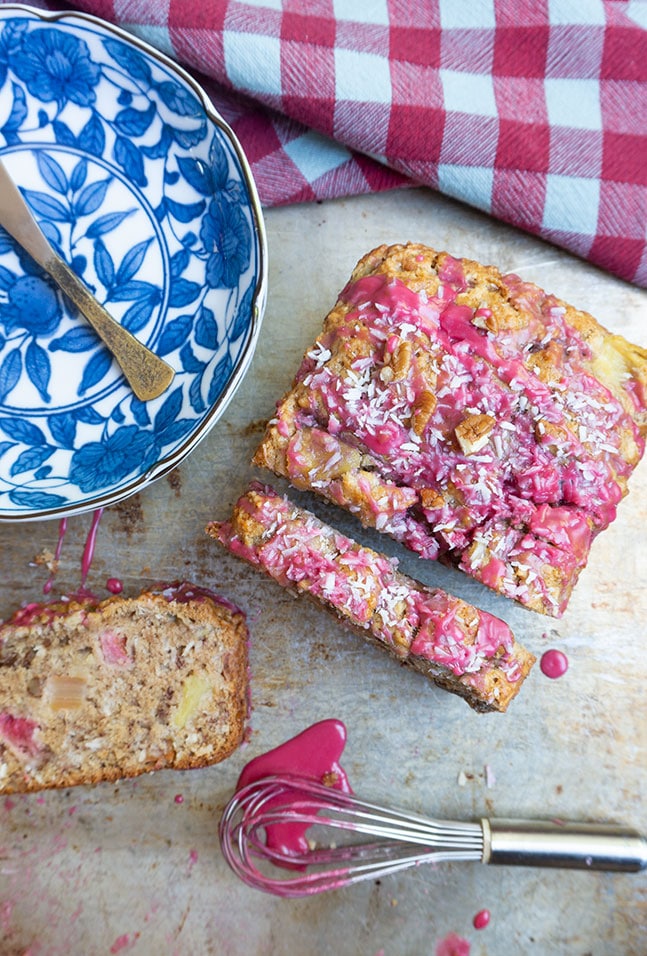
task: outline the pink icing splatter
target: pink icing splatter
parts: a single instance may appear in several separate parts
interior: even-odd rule
[[[128,946],[130,942],[130,938],[129,934],[124,934],[116,938],[116,939],[110,948],[110,953],[115,954],[121,951]]]
[[[540,660],[540,669],[545,676],[551,679],[557,679],[563,676],[568,669],[569,664],[567,656],[561,651],[554,649],[550,649],[543,654]]]
[[[473,925],[475,929],[479,930],[483,929],[488,926],[491,916],[489,909],[483,909],[476,913],[473,919]]]
[[[93,512],[91,527],[86,540],[81,563],[81,590],[84,588],[94,555],[97,534],[99,525],[103,512],[104,508],[100,508]]]
[[[198,853],[195,849],[191,849],[189,856],[189,872],[198,861]]]
[[[12,810],[16,805],[14,801],[7,797],[4,801],[4,809],[8,812]]]
[[[115,594],[120,594],[123,590],[123,582],[119,579],[115,577],[112,577],[106,580],[106,588],[110,593]]]
[[[177,804],[182,804],[184,801],[184,796],[181,794],[176,794],[174,798],[174,802]]]
[[[435,952],[435,956],[469,956],[471,948],[470,944],[468,940],[454,933],[450,933],[443,939],[438,942]]]

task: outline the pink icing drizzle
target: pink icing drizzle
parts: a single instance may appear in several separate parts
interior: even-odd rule
[[[346,773],[339,763],[346,741],[346,729],[343,723],[333,718],[316,723],[276,748],[253,759],[243,768],[237,784],[238,790],[267,776],[286,774],[297,776],[329,785],[345,793],[352,793]],[[287,856],[307,853],[309,848],[306,836],[308,825],[284,823],[266,827],[266,843],[269,848]],[[272,801],[267,801],[265,808],[272,806]]]
[[[563,676],[568,669],[568,657],[562,652],[555,649],[550,649],[543,654],[540,660],[540,669],[545,676],[551,679],[557,679]]]
[[[623,489],[617,478],[632,471],[619,449],[618,431],[630,431],[641,454],[644,444],[635,423],[605,386],[587,370],[591,348],[563,318],[564,310],[554,298],[515,276],[506,276],[511,305],[528,309],[528,326],[491,332],[472,320],[489,317],[490,309],[473,309],[455,299],[468,286],[461,261],[446,255],[439,266],[440,287],[434,297],[416,293],[397,279],[378,274],[364,277],[344,288],[341,298],[351,306],[345,325],[324,335],[302,365],[298,378],[313,390],[312,407],[300,412],[301,422],[364,449],[381,460],[379,469],[386,480],[375,484],[376,525],[428,559],[448,552],[461,568],[493,588],[530,605],[536,600],[561,615],[579,570],[585,565],[591,538],[613,520]],[[403,382],[382,376],[383,366],[401,342],[408,340],[414,350],[419,346],[439,368],[436,386],[437,407],[421,436],[413,436],[406,419],[424,382],[415,361]],[[452,435],[466,408],[488,413],[496,422],[490,441],[476,454],[458,455]],[[367,343],[365,349],[342,377],[325,364],[336,339],[349,335]],[[404,500],[406,494],[448,486],[456,489],[456,503],[426,508],[418,501]],[[310,466],[296,439],[286,449],[289,476],[298,483]],[[323,473],[310,476],[331,500],[348,506],[340,482]],[[553,380],[544,383],[532,352],[546,349],[558,372]],[[546,568],[562,570],[562,590],[547,582]],[[364,487],[365,510],[371,510],[373,485]],[[291,430],[278,414],[282,434],[289,438]],[[387,493],[390,481],[399,495]],[[482,550],[492,542],[492,552]]]
[[[243,614],[240,608],[225,598],[207,588],[184,581],[177,581],[166,583],[159,583],[152,590],[160,594],[169,602],[185,603],[198,602],[208,600],[237,614]]]
[[[87,537],[82,557],[81,566],[81,590],[84,589],[88,574],[93,560],[99,524],[104,510],[102,507],[93,512],[91,527]]]

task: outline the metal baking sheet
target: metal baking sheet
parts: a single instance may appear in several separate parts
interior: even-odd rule
[[[223,552],[202,530],[209,520],[224,517],[249,478],[260,476],[248,463],[264,426],[358,257],[381,242],[415,240],[516,271],[591,313],[611,329],[647,346],[647,294],[571,256],[424,189],[267,211],[270,277],[267,313],[253,364],[223,419],[178,469],[136,496],[107,510],[101,519],[88,586],[103,595],[108,577],[121,577],[129,593],[160,579],[188,578],[213,587],[246,609],[251,633],[252,709],[249,740],[229,761],[204,771],[162,772],[118,784],[8,798],[0,803],[0,953],[4,956],[118,953],[246,956],[435,954],[453,932],[468,942],[472,956],[531,953],[535,956],[638,956],[646,952],[647,876],[487,867],[477,864],[427,866],[306,900],[284,901],[248,888],[229,871],[218,849],[217,822],[244,762],[322,718],[338,717],[349,729],[344,765],[358,794],[442,817],[473,819],[487,814],[625,822],[646,832],[647,723],[645,719],[647,587],[647,464],[638,466],[614,524],[597,540],[566,615],[558,622],[513,606],[457,572],[423,562],[387,540],[360,529],[353,519],[305,496],[293,496],[359,539],[400,557],[402,569],[427,583],[439,584],[504,618],[537,656],[550,646],[564,650],[571,664],[565,677],[551,682],[536,667],[506,715],[480,715],[338,627],[322,611],[294,599]],[[0,616],[41,595],[59,533],[56,521],[0,526]],[[70,518],[53,595],[78,588],[82,554],[92,515]],[[490,926],[477,932],[471,920],[483,907],[491,911]]]

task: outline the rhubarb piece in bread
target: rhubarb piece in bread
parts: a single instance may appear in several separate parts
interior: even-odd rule
[[[214,764],[229,756],[242,741],[247,710],[247,632],[243,613],[209,591],[184,582],[146,590],[136,598],[112,597],[102,601],[80,599],[25,606],[0,626],[0,793],[14,793],[114,780],[164,768],[185,769]]]
[[[594,538],[614,519],[618,502],[627,493],[627,480],[643,454],[647,420],[647,351],[604,329],[591,317],[518,277],[417,244],[381,246],[361,260],[325,321],[323,331],[306,354],[291,389],[280,402],[253,461],[355,513],[364,525],[376,527],[425,557],[450,562],[488,586],[534,610],[557,617],[563,613]]]
[[[477,711],[504,711],[520,687],[535,658],[516,642],[508,626],[497,618],[439,590],[429,588],[397,571],[396,562],[351,540],[267,487],[255,483],[237,502],[230,522],[208,524],[206,532],[231,551],[296,593],[308,595],[337,617],[340,622],[453,693],[460,695]]]

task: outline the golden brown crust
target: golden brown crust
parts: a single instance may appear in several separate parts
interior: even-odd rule
[[[512,274],[412,243],[378,247],[360,260],[305,358],[254,456],[253,463],[288,479],[297,488],[314,491],[355,514],[363,524],[383,530],[425,557],[443,559],[536,611],[560,617],[588,556],[591,541],[615,516],[615,506],[627,492],[629,476],[643,454],[647,423],[647,351],[604,329],[593,317]]]
[[[214,764],[228,757],[243,740],[248,703],[247,634],[244,614],[212,593],[185,582],[146,590],[134,598],[115,596],[99,603],[87,600],[27,606],[0,627],[0,793],[23,792],[116,780],[160,769],[190,769]]]

